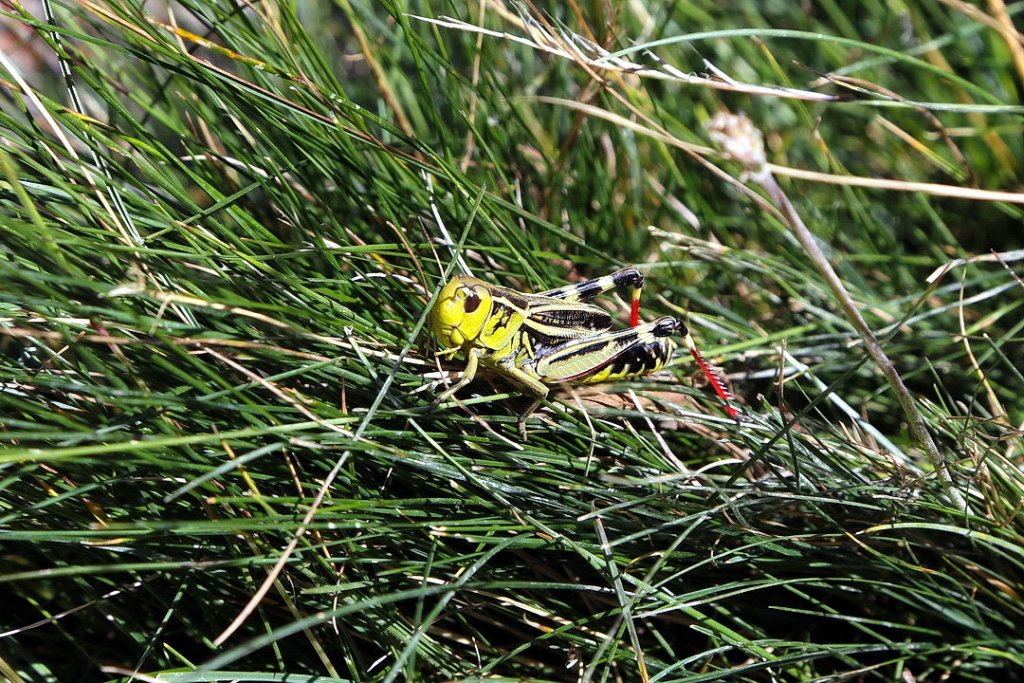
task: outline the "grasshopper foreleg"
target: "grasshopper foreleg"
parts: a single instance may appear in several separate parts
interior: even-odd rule
[[[520,415],[518,422],[519,431],[522,438],[526,440],[526,421],[541,405],[549,394],[549,388],[537,378],[525,371],[513,365],[506,365],[504,369],[505,374],[511,379],[534,394],[535,399]]]
[[[475,377],[479,364],[479,360],[482,350],[474,348],[467,353],[467,363],[458,381],[436,397],[432,402],[430,408],[432,410],[470,383]]]

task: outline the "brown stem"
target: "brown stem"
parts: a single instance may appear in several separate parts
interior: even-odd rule
[[[962,510],[967,510],[966,501],[956,487],[945,459],[940,452],[928,429],[924,418],[899,373],[864,319],[852,298],[810,231],[769,170],[753,175],[782,211],[794,234],[818,270],[825,278],[844,311],[847,318],[856,329],[874,363],[880,368],[907,416],[909,430],[914,440],[925,452],[935,470],[944,481],[950,500]]]

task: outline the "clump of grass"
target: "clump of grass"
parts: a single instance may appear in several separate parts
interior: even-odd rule
[[[715,3],[438,6],[419,2],[245,5],[193,1],[160,7],[110,1],[3,10],[30,50],[3,54],[0,120],[0,582],[0,674],[15,683],[75,680],[510,680],[1006,680],[1024,661],[1020,634],[1023,557],[1021,287],[1023,66],[1012,23],[1024,7],[990,2],[984,10],[919,1],[904,8],[768,6],[726,13]],[[515,388],[485,377],[440,411],[428,410],[433,393],[458,363],[439,362],[422,330],[426,306],[446,274],[464,269],[493,282],[533,291],[604,273],[631,262],[648,272],[647,314],[682,313],[707,354],[726,371],[747,417],[733,423],[682,357],[666,373],[609,386],[560,390],[519,439]],[[714,146],[706,123],[725,110],[744,113],[764,137],[768,182]]]

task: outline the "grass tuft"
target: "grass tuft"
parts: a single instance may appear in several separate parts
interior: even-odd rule
[[[585,681],[1006,681],[1024,671],[1024,410],[1022,58],[1019,3],[744,3],[443,3],[409,0],[271,3],[51,1],[0,6],[0,558],[0,679],[13,682],[494,680]],[[733,422],[684,353],[665,372],[618,384],[557,389],[520,438],[516,418],[528,400],[499,378],[484,376],[434,412],[429,404],[462,361],[439,359],[424,329],[425,312],[443,281],[456,271],[531,292],[602,275],[631,263],[648,274],[644,315],[681,314],[707,358],[723,369],[745,417]],[[724,112],[742,113],[763,139],[763,159],[752,165],[708,131]],[[602,304],[624,322],[629,303],[610,295]]]

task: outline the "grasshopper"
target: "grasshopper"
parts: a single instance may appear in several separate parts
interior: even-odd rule
[[[430,313],[429,328],[442,347],[437,355],[450,357],[462,349],[467,361],[461,378],[433,401],[435,407],[471,382],[481,365],[495,370],[533,394],[535,400],[519,418],[520,431],[525,437],[525,421],[548,397],[549,385],[563,383],[594,383],[635,377],[660,370],[671,360],[675,347],[672,336],[678,333],[717,394],[725,401],[728,414],[735,419],[740,413],[728,403],[733,398],[715,369],[705,360],[682,322],[668,315],[641,325],[638,310],[645,275],[632,266],[599,278],[534,294],[520,292],[466,276],[455,276],[442,289]],[[602,293],[621,288],[632,289],[630,327],[615,330],[610,313],[588,303]]]

